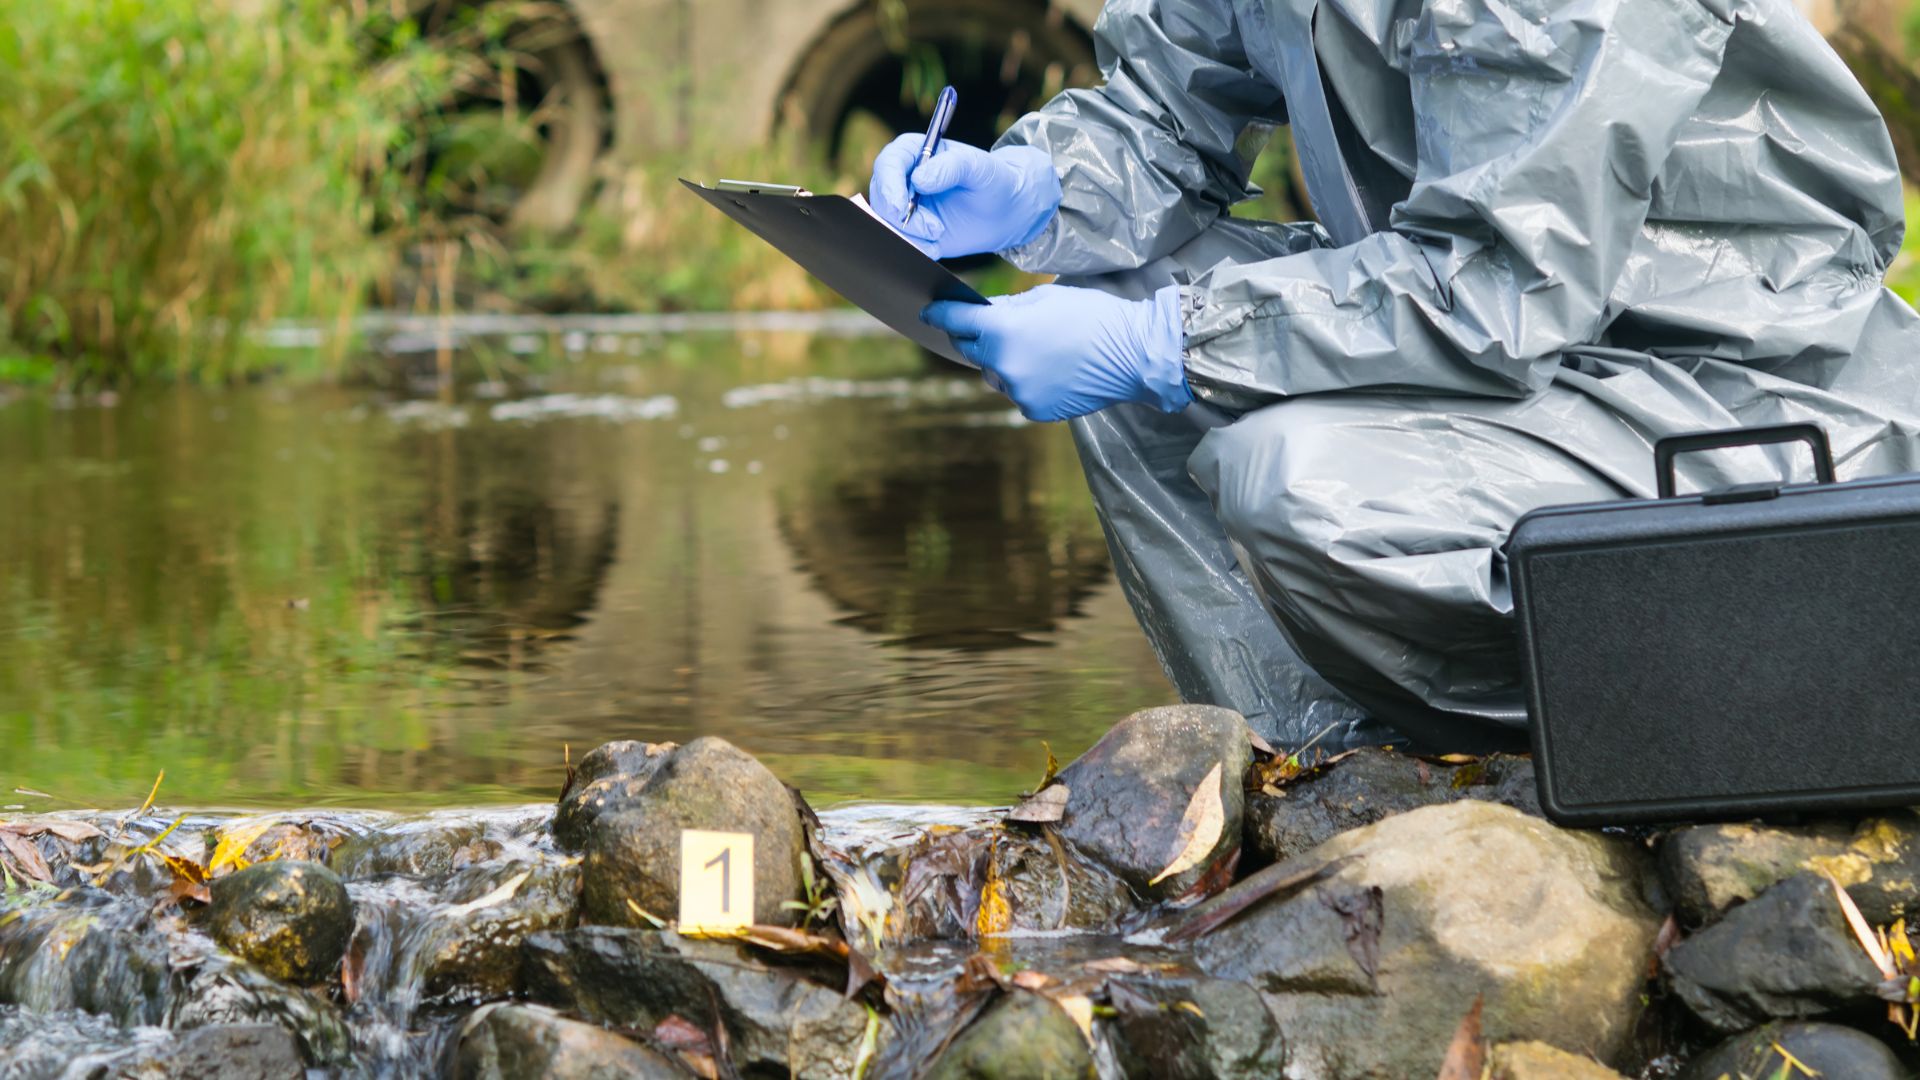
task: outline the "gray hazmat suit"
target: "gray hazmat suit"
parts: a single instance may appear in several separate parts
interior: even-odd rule
[[[1883,119],[1836,55],[1786,0],[1110,0],[1095,29],[1105,86],[1067,92],[1018,122],[1000,141],[1047,150],[1062,180],[1063,203],[1044,235],[1005,255],[1021,267],[1135,297],[1180,282],[1188,380],[1198,402],[1175,416],[1124,404],[1072,422],[1123,588],[1182,696],[1237,707],[1266,735],[1294,743],[1327,730],[1329,746],[1381,738],[1380,720],[1421,745],[1470,750],[1515,742],[1525,729],[1502,543],[1519,515],[1541,505],[1653,495],[1652,442],[1673,432],[1808,420],[1828,430],[1842,478],[1914,469],[1920,409],[1920,317],[1881,284],[1904,231],[1901,181]],[[1278,225],[1229,219],[1268,132],[1289,122],[1319,225]],[[1777,477],[1789,457],[1752,450],[1682,458],[1681,490]]]

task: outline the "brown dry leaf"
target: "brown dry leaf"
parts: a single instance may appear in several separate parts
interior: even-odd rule
[[[1005,989],[1009,984],[1007,978],[992,958],[982,953],[973,953],[964,961],[960,978],[956,981],[955,990],[962,995],[979,993],[992,989]]]
[[[1059,822],[1063,818],[1070,793],[1067,785],[1057,782],[1040,790],[1011,810],[1006,817],[1007,821],[1034,824],[1045,824]]]
[[[1486,1070],[1486,1044],[1482,1036],[1482,1021],[1483,999],[1477,996],[1455,1032],[1436,1080],[1480,1080]]]
[[[159,851],[160,858],[174,875],[176,882],[183,882],[196,885],[204,885],[210,880],[204,868],[189,859]]]
[[[706,1080],[717,1080],[719,1073],[712,1039],[707,1032],[677,1014],[671,1014],[654,1027],[648,1035],[648,1040],[661,1049],[677,1054],[690,1071]]]
[[[1126,957],[1117,956],[1095,960],[1083,965],[1085,970],[1113,974],[1134,974],[1146,971],[1146,966]]]
[[[1014,974],[1009,981],[1014,986],[1031,991],[1040,991],[1053,984],[1057,981],[1053,977],[1042,972],[1031,970],[1026,970]]]
[[[88,823],[76,821],[52,821],[15,824],[0,824],[0,831],[10,831],[23,836],[50,834],[70,842],[78,842],[103,836],[101,830]]]
[[[11,854],[13,863],[20,873],[29,878],[43,882],[52,882],[52,871],[34,843],[24,837],[10,831],[0,831],[0,848]]]
[[[1190,917],[1167,934],[1166,941],[1176,944],[1192,940],[1209,933],[1255,903],[1272,896],[1289,893],[1332,876],[1358,857],[1346,856],[1317,866],[1301,869],[1297,860],[1275,864],[1251,875],[1216,898],[1209,904],[1196,909]]]
[[[1152,886],[1201,864],[1217,845],[1224,830],[1224,808],[1221,790],[1223,763],[1217,762],[1194,791],[1176,833],[1176,852],[1171,862],[1147,884]]]
[[[1251,728],[1247,726],[1246,731],[1250,744],[1254,750],[1271,757],[1278,753],[1270,743]]]
[[[163,895],[157,907],[162,908],[177,905],[189,899],[203,905],[211,904],[210,891],[204,883],[193,881],[183,877],[176,877]]]

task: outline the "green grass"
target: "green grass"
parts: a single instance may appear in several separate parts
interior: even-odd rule
[[[1920,188],[1909,186],[1906,190],[1905,204],[1908,227],[1901,250],[1888,271],[1886,284],[1911,304],[1920,305],[1920,229],[1916,229],[1916,220],[1920,220]]]
[[[338,0],[279,0],[259,5],[203,0],[46,0],[10,5],[0,28],[0,70],[7,71],[7,91],[0,95],[0,380],[114,380],[160,376],[232,377],[261,364],[243,329],[281,316],[345,322],[381,276],[390,273],[398,246],[420,233],[423,186],[408,166],[421,160],[436,110],[463,86],[484,78],[493,54],[466,35],[428,44],[406,24]]]

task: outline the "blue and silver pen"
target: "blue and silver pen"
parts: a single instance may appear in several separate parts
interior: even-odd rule
[[[906,209],[902,219],[903,226],[911,217],[917,201],[911,186],[911,175],[918,166],[933,156],[945,134],[957,104],[957,91],[949,84],[939,93],[922,146],[914,166],[908,170],[908,187]]]

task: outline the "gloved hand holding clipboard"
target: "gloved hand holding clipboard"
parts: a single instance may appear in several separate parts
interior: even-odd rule
[[[683,179],[683,185],[781,251],[849,301],[928,350],[965,367],[977,367],[957,353],[948,334],[921,321],[920,314],[932,301],[945,300],[987,305],[987,299],[920,250],[872,213],[863,202],[837,195],[812,195],[794,187],[726,182],[711,188]]]

